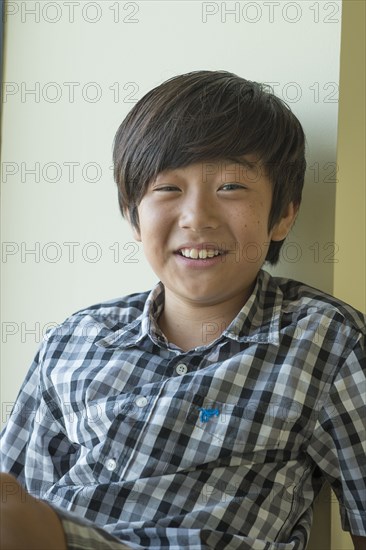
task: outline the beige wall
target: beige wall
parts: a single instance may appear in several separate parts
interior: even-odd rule
[[[351,304],[362,311],[366,311],[366,242],[365,209],[366,198],[365,185],[365,152],[366,148],[365,135],[365,30],[366,12],[364,0],[344,0],[342,16],[339,119],[338,124],[338,145],[337,160],[339,169],[336,189],[335,240],[339,247],[339,262],[334,265],[334,295]],[[338,505],[333,499],[331,507],[331,550],[348,550],[353,548],[351,538],[340,529]]]
[[[334,295],[344,300],[360,310],[366,311],[366,274],[365,265],[366,261],[365,192],[365,53],[365,0],[343,0],[341,51],[340,94],[337,161],[338,165],[338,182],[336,188],[335,241],[339,247],[339,262],[334,265]]]

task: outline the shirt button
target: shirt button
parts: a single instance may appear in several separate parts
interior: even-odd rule
[[[135,404],[139,407],[145,407],[148,403],[148,399],[145,397],[144,396],[140,396],[135,400]]]
[[[184,364],[178,364],[176,368],[176,370],[177,374],[182,375],[186,373],[187,373],[187,366]]]
[[[117,464],[115,460],[113,459],[108,459],[105,464],[108,471],[114,471],[116,468]]]

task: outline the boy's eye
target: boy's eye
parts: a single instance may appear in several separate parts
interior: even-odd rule
[[[177,187],[173,185],[162,185],[160,186],[155,188],[154,191],[169,191],[167,192],[175,191],[179,191],[181,190]]]
[[[227,183],[220,187],[220,190],[230,191],[233,190],[241,189],[245,189],[245,186],[241,185],[243,184],[231,183]]]

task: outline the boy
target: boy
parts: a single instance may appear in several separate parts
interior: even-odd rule
[[[300,123],[283,102],[261,86],[224,71],[197,71],[172,78],[143,96],[122,123],[115,137],[114,162],[120,205],[160,282],[152,291],[93,306],[75,314],[47,336],[24,383],[2,441],[2,469],[14,475],[31,495],[43,499],[40,503],[20,490],[13,478],[5,477],[5,516],[12,525],[20,525],[35,548],[101,548],[293,550],[306,548],[312,516],[312,504],[326,478],[339,498],[343,527],[352,533],[355,548],[365,548],[366,522],[365,499],[365,320],[362,314],[336,299],[296,281],[272,277],[261,268],[265,261],[276,264],[282,243],[293,225],[300,203],[305,171],[304,136]],[[29,548],[9,526],[4,532],[7,548]]]

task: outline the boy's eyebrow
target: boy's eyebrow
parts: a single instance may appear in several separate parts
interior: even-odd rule
[[[229,163],[234,163],[248,170],[257,170],[259,165],[258,161],[251,161],[246,158],[242,157],[225,157],[221,159],[216,161],[202,161],[203,164],[212,164],[210,163],[216,164]],[[158,173],[155,178],[150,181],[150,184],[156,182],[159,177],[164,177],[170,172],[175,172],[180,169],[178,168],[167,168]]]

